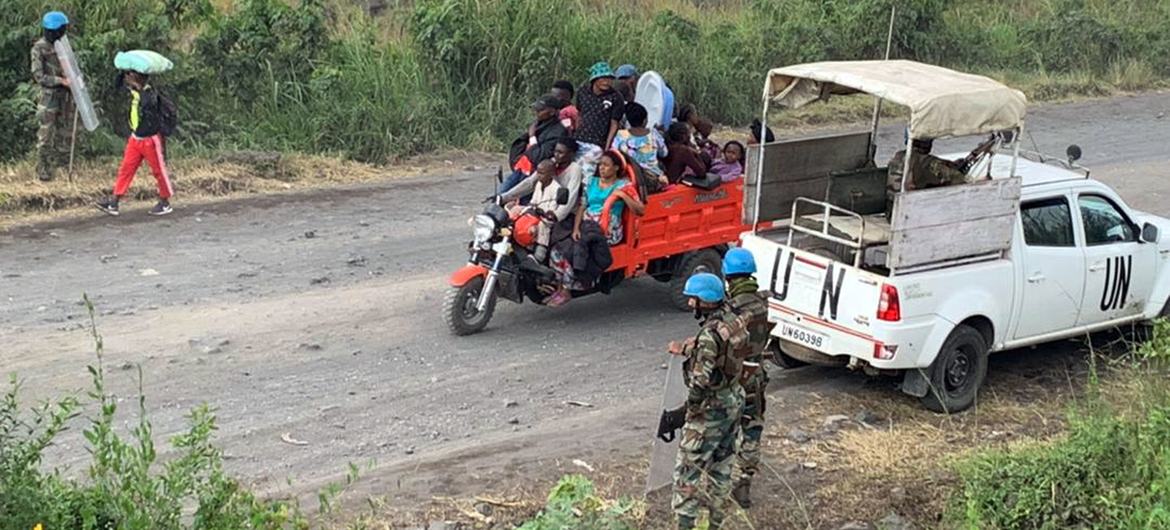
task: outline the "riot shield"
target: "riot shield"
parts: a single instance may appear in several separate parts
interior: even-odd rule
[[[673,480],[673,472],[676,461],[681,431],[677,433],[675,439],[671,443],[664,442],[657,437],[657,428],[655,431],[646,487],[646,494],[671,484]],[[664,388],[662,404],[662,410],[670,410],[678,408],[685,403],[687,392],[683,374],[684,356],[668,354],[667,359],[668,368]]]
[[[82,123],[86,130],[92,132],[98,127],[99,122],[91,99],[88,92],[81,70],[70,43],[67,35],[64,35],[53,44],[63,70],[68,81],[75,105],[79,113]]]

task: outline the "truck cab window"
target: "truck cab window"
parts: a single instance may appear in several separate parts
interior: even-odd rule
[[[1137,242],[1137,231],[1134,226],[1115,204],[1107,198],[1096,195],[1082,195],[1078,199],[1086,240],[1088,246],[1130,242]]]
[[[1025,241],[1028,246],[1057,247],[1075,247],[1071,211],[1067,200],[1062,197],[1053,198],[1027,202],[1021,205],[1022,222]]]

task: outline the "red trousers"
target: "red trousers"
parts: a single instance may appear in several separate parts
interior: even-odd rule
[[[132,136],[128,139],[114,189],[114,195],[120,197],[126,194],[143,160],[147,162],[156,180],[160,199],[167,199],[173,195],[173,189],[163,154],[165,141],[161,134],[146,138],[137,138]]]

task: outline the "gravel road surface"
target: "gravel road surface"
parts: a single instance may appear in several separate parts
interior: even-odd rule
[[[81,391],[89,384],[85,366],[95,361],[80,297],[87,292],[97,309],[110,385],[124,400],[127,421],[133,419],[136,364],[141,364],[155,432],[162,437],[182,431],[188,409],[206,401],[219,412],[219,439],[231,471],[270,490],[309,490],[342,475],[347,462],[374,463],[362,487],[397,500],[459,494],[491,480],[518,480],[567,457],[598,463],[646,454],[656,419],[666,343],[694,332],[692,317],[671,309],[664,285],[648,279],[629,282],[609,296],[592,296],[555,309],[501,302],[487,332],[463,339],[449,335],[439,313],[447,275],[464,263],[468,220],[491,189],[486,172],[409,179],[308,194],[246,198],[205,206],[184,206],[180,196],[174,216],[152,219],[140,208],[115,219],[99,215],[0,232],[0,371],[19,373],[31,398]],[[1139,209],[1170,216],[1170,94],[1164,93],[1037,107],[1030,114],[1027,127],[1039,150],[1059,155],[1070,142],[1085,149],[1083,162]],[[803,369],[773,376],[775,397],[798,404],[802,392],[849,392],[865,379],[843,371]],[[55,461],[76,466],[86,457],[75,431],[54,454]],[[884,145],[901,141],[900,126],[883,128]],[[946,143],[937,150],[967,149],[970,145]],[[911,399],[890,390],[889,399]],[[306,445],[282,442],[284,434]]]

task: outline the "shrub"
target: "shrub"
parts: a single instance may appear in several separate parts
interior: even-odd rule
[[[582,475],[568,475],[560,479],[550,492],[546,507],[533,519],[520,526],[518,530],[633,530],[634,526],[628,521],[627,517],[635,505],[632,501],[625,500],[610,502],[595,495],[593,483]]]
[[[957,465],[961,489],[952,497],[947,519],[957,527],[976,529],[1035,528],[1042,529],[1075,528],[1149,529],[1170,527],[1170,389],[1166,383],[1170,344],[1170,322],[1157,322],[1151,340],[1137,347],[1138,379],[1125,383],[1134,386],[1135,399],[1122,399],[1115,405],[1095,393],[1072,413],[1066,436],[1049,443],[1036,443],[1017,448],[982,451]]]
[[[93,306],[86,300],[97,350],[97,363],[89,368],[93,385],[88,396],[96,411],[83,432],[91,458],[84,482],[66,478],[59,470],[43,471],[42,455],[82,409],[80,401],[70,397],[41,405],[21,414],[19,396],[21,383],[14,376],[0,404],[0,530],[26,530],[40,524],[49,529],[64,528],[84,530],[174,530],[307,529],[310,523],[295,501],[262,500],[223,471],[223,453],[211,442],[216,429],[216,416],[205,404],[190,412],[188,430],[170,440],[177,456],[160,463],[140,384],[137,421],[126,438],[116,432],[115,425],[119,425],[117,399],[106,391],[102,363],[102,342],[93,323]],[[327,511],[333,498],[342,490],[335,484],[321,494],[322,511]],[[347,484],[356,479],[356,469],[351,465]]]
[[[1078,417],[1070,423],[1070,430],[1066,438],[1050,445],[1041,445],[1013,451],[996,451],[978,457],[960,466],[963,492],[957,501],[954,518],[967,528],[1071,528],[1080,527],[1144,529],[1170,527],[1170,445],[1170,407],[1157,407],[1140,420],[1129,421],[1116,416],[1095,414]]]

